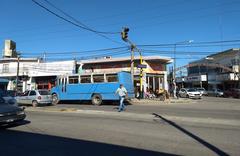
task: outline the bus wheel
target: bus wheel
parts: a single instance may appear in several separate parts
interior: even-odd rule
[[[102,96],[99,94],[94,94],[91,99],[93,105],[101,105],[102,103]]]
[[[58,96],[55,94],[53,94],[52,97],[52,103],[53,105],[57,105],[59,102]]]

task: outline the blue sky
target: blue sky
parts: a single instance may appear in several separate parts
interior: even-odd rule
[[[193,45],[195,42],[210,41],[236,40],[240,39],[240,12],[239,8],[240,4],[240,0],[171,0],[167,1],[161,0],[120,0],[116,1],[104,0],[48,0],[52,3],[83,23],[96,30],[103,31],[120,32],[123,26],[130,27],[129,38],[136,44],[154,44],[175,43],[188,40],[194,40]],[[81,29],[62,20],[52,15],[29,0],[2,0],[0,6],[1,11],[0,18],[0,23],[1,27],[0,32],[1,49],[3,49],[3,44],[5,39],[13,39],[17,44],[17,50],[22,52],[23,56],[30,57],[41,55],[45,51],[49,58],[64,56],[50,55],[47,54],[58,52],[66,52],[65,57],[71,57],[73,54],[67,52],[80,52],[75,55],[82,56],[101,55],[102,52],[88,53],[80,53],[81,51],[124,46],[125,44],[121,39],[120,34],[106,35],[117,43],[106,39],[94,33]],[[177,66],[183,65],[190,61],[205,56],[196,54],[199,52],[209,52],[207,54],[232,48],[236,48],[240,47],[239,41],[238,44],[230,45],[222,45],[206,47],[177,47]],[[169,51],[168,54],[159,52],[153,53],[143,52],[144,55],[150,55],[173,56],[173,46],[166,48],[147,48],[151,50],[161,50]],[[129,52],[121,53],[118,51],[112,51],[112,56],[129,56]],[[36,0],[54,11],[47,3],[42,0]],[[182,50],[190,53],[188,55],[180,54]]]

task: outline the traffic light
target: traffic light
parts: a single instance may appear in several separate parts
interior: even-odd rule
[[[130,28],[124,27],[122,33],[121,31],[121,36],[124,41],[126,41],[128,39],[128,35],[129,29]]]

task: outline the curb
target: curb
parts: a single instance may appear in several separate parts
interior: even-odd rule
[[[183,99],[185,100],[181,99],[173,99],[169,101],[171,102],[165,101],[167,102],[156,100],[153,99],[153,100],[140,99],[142,100],[136,99],[135,99],[131,101],[127,101],[131,104],[136,105],[152,105],[150,104],[159,105],[174,104],[179,104],[177,103],[186,104],[192,103],[196,102],[190,99]]]

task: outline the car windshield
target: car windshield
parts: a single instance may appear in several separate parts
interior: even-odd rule
[[[206,90],[203,88],[198,88],[197,90],[202,91]]]
[[[50,94],[49,91],[45,90],[39,90],[39,94],[42,95],[49,95]]]
[[[192,88],[188,89],[187,90],[187,91],[192,92],[196,91],[196,89]]]

